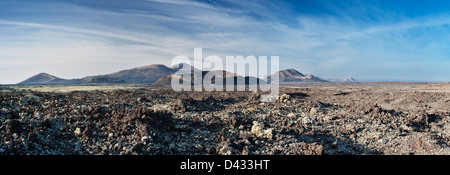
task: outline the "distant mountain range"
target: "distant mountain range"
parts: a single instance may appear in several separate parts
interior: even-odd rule
[[[64,79],[45,73],[40,73],[25,80],[19,83],[20,85],[57,84],[78,84],[101,83],[144,83],[156,85],[170,85],[175,72],[179,71],[181,67],[177,66],[170,68],[164,65],[158,64],[129,69],[103,75],[89,76],[77,79]],[[279,76],[279,83],[290,82],[326,82],[328,81],[312,75],[306,75],[294,69],[286,69],[278,72]],[[225,71],[220,71],[224,81],[231,81],[243,76],[232,73],[229,74]],[[261,79],[254,77],[244,77],[246,84],[254,81],[260,83]],[[350,82],[357,81],[352,78],[345,78],[338,81],[348,81]],[[201,71],[204,77],[209,71]],[[191,66],[191,71],[194,72],[195,68]],[[267,77],[270,82],[270,77],[274,75],[272,74]],[[193,80],[193,74],[190,80]],[[339,80],[330,80],[334,82]],[[185,64],[181,66],[187,66]]]
[[[152,65],[129,69],[109,74],[84,77],[79,79],[64,79],[45,73],[41,73],[27,79],[19,83],[23,85],[42,84],[78,84],[101,83],[154,83],[162,77],[172,74],[179,70],[175,68],[169,68],[164,65],[156,65]]]

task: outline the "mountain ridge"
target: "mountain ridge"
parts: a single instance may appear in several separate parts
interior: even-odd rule
[[[88,76],[75,79],[63,79],[47,73],[40,73],[29,78],[17,84],[24,85],[47,84],[78,84],[101,83],[146,83],[154,85],[170,85],[171,79],[176,72],[180,70],[179,65],[172,67],[168,67],[162,64],[154,64],[150,65],[127,69],[107,74]],[[279,81],[280,83],[293,82],[327,82],[327,81],[311,74],[307,75],[302,73],[295,69],[285,69],[277,72],[280,76]],[[222,71],[223,79],[231,81],[232,79],[236,79],[243,76],[231,72],[227,73],[227,71],[221,70],[212,70],[216,73]],[[263,80],[262,79],[249,76],[245,76],[246,84],[255,80],[258,82]],[[197,69],[190,65],[187,65],[191,67],[191,72],[202,72],[202,76],[203,76],[210,71],[201,70]],[[272,74],[266,77],[270,84],[270,77],[275,74]],[[187,64],[183,64],[185,67]]]
[[[42,73],[37,74],[17,84],[35,84],[50,83],[48,84],[56,83],[58,81],[65,80],[50,74],[42,72]]]
[[[270,83],[271,76],[276,75],[274,74],[279,74],[279,81],[280,83],[295,82],[327,82],[327,80],[322,79],[316,76],[311,74],[307,75],[304,74],[295,69],[290,68],[292,69],[287,69],[281,70],[268,76],[267,75],[267,79]]]

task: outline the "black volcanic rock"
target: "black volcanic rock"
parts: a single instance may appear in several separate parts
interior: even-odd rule
[[[287,69],[277,72],[275,72],[279,74],[279,81],[280,83],[287,82],[326,82],[326,80],[324,80],[316,76],[312,75],[306,75],[294,69]],[[273,74],[268,76],[267,79],[270,83],[270,80],[271,76],[275,74],[275,73]]]

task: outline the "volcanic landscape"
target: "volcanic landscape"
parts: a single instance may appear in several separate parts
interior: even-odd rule
[[[262,95],[256,92],[175,92],[168,86],[156,86],[144,84],[62,85],[18,85],[0,86],[0,154],[7,155],[176,155],[285,155],[388,154],[450,154],[450,142],[450,83],[405,83],[383,82],[362,83],[356,82],[295,82],[282,85],[280,89],[280,95],[276,102],[262,103],[257,99]]]

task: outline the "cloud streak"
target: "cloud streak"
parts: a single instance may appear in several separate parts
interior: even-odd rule
[[[152,41],[137,37],[133,37],[132,35],[126,35],[114,33],[99,31],[86,29],[71,27],[52,25],[45,24],[31,23],[12,21],[0,20],[0,25],[12,25],[28,27],[36,28],[49,29],[62,31],[78,33],[93,35],[112,38],[125,40],[149,45],[154,45],[154,42]]]
[[[0,62],[0,83],[16,83],[34,74],[45,71],[66,78],[74,78],[87,75],[108,73],[127,68],[157,63],[168,64],[175,55],[193,56],[193,48],[199,47],[203,48],[204,56],[213,55],[224,57],[228,55],[280,56],[280,68],[295,68],[305,73],[330,78],[352,76],[358,79],[397,79],[423,77],[432,80],[450,81],[444,76],[433,78],[433,74],[450,74],[442,65],[448,65],[450,53],[449,32],[450,16],[443,13],[425,13],[420,16],[412,17],[390,8],[382,8],[379,4],[359,1],[347,4],[331,1],[311,7],[286,1],[263,1],[237,0],[227,1],[135,0],[126,4],[120,1],[99,1],[80,2],[76,1],[48,1],[41,3],[26,1],[21,2],[28,8],[22,8],[20,4],[7,4],[0,8]],[[307,9],[319,9],[310,13]]]

